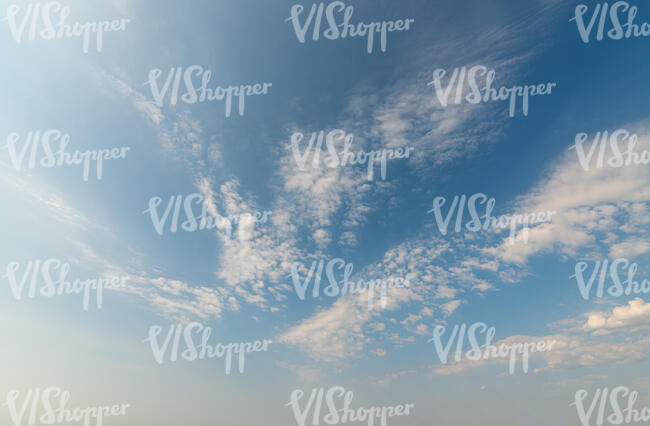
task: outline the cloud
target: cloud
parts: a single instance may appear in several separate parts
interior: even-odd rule
[[[441,306],[442,311],[444,312],[446,316],[451,316],[456,309],[462,304],[462,300],[453,300],[451,301],[446,303]]]
[[[325,248],[332,240],[328,232],[324,229],[318,229],[313,233],[312,237],[316,243],[320,248]]]
[[[523,240],[524,231],[519,231],[514,245],[505,239],[496,247],[487,248],[484,252],[495,256],[503,261],[524,264],[529,257],[540,253],[556,251],[565,256],[575,256],[581,250],[597,250],[600,245],[611,246],[609,253],[615,257],[636,256],[648,251],[649,228],[645,226],[647,219],[644,215],[650,195],[650,168],[639,166],[593,168],[587,171],[582,168],[573,149],[561,156],[546,178],[531,191],[518,200],[516,208],[519,213],[549,211],[556,212],[551,221],[530,228],[527,244]],[[650,149],[650,134],[640,134],[636,150]]]
[[[364,348],[364,337],[362,331],[362,325],[373,317],[372,313],[358,304],[353,296],[338,298],[330,308],[319,312],[299,325],[291,328],[280,337],[281,342],[297,345],[315,359],[327,362],[339,362],[350,356],[358,356]]]
[[[358,149],[371,149],[404,145],[415,146],[416,156],[410,161],[424,172],[433,164],[442,165],[467,156],[477,150],[480,144],[497,140],[503,129],[502,119],[508,112],[504,103],[441,107],[433,91],[426,85],[434,68],[417,59],[417,73],[409,71],[394,85],[380,89],[361,83],[348,99],[343,118],[333,128],[341,128],[354,135]],[[436,307],[441,316],[449,317],[463,302],[455,296],[466,291],[484,292],[495,289],[493,283],[478,274],[497,273],[505,277],[520,277],[521,273],[500,267],[500,257],[476,245],[431,238],[418,238],[397,245],[386,252],[382,259],[365,267],[362,276],[412,275],[413,287],[392,298],[391,309],[398,309],[408,304],[421,304],[432,313]],[[289,195],[294,194],[292,209],[303,213],[296,223],[311,229],[311,237],[319,248],[324,248],[331,238],[336,238],[332,218],[335,213],[347,212],[348,220],[342,223],[358,227],[372,210],[372,204],[366,205],[367,191],[378,188],[366,183],[349,168],[328,169],[307,167],[303,170],[298,169],[293,158],[287,154],[281,161],[282,189]],[[378,311],[369,313],[348,297],[337,299],[332,306],[314,314],[283,334],[283,341],[297,345],[316,359],[333,361],[360,354],[365,341],[364,336]],[[493,33],[490,40],[459,59],[457,46],[450,43],[435,48],[439,62],[447,68],[484,64],[496,69],[499,82],[518,82],[517,68],[534,53],[519,50],[509,32]],[[408,316],[404,325],[414,334],[424,333],[427,324],[414,324],[415,317]],[[338,239],[344,245],[357,243],[354,230],[345,230]],[[494,45],[500,45],[509,55],[494,56]],[[307,153],[307,166],[314,157]],[[432,302],[437,298],[452,300]],[[399,335],[395,341],[405,342]]]
[[[556,372],[578,367],[589,368],[626,364],[646,359],[650,344],[650,338],[644,332],[649,326],[650,304],[638,298],[625,305],[614,307],[611,312],[593,312],[586,315],[587,321],[569,318],[553,323],[551,327],[561,329],[558,333],[538,337],[516,335],[494,342],[493,345],[498,346],[502,343],[508,344],[525,342],[554,341],[551,351],[531,353],[530,360],[537,366],[531,370],[535,374],[545,372]],[[431,375],[441,375],[460,374],[475,369],[491,365],[507,364],[510,358],[472,361],[464,357],[458,362],[428,367]]]
[[[120,95],[131,100],[131,103],[134,108],[150,120],[153,124],[159,125],[164,121],[165,117],[161,109],[152,101],[146,98],[146,96],[140,92],[134,89],[124,81],[102,70],[99,73],[109,84],[116,88]]]
[[[113,226],[98,223],[94,218],[90,218],[79,209],[70,205],[62,195],[45,183],[25,180],[21,177],[8,173],[2,173],[1,177],[7,188],[13,191],[32,205],[35,212],[43,211],[47,217],[69,230],[69,248],[64,258],[72,264],[104,277],[109,276],[126,277],[125,287],[110,289],[113,291],[138,296],[152,305],[159,313],[174,319],[188,321],[192,318],[208,319],[219,318],[225,307],[232,310],[237,310],[240,304],[227,291],[201,286],[193,287],[182,281],[160,277],[152,278],[138,271],[137,264],[143,261],[144,256],[130,247],[127,240],[118,235]],[[129,265],[123,265],[108,254],[117,246],[122,253],[128,253]]]
[[[613,244],[610,248],[609,257],[614,259],[623,258],[632,259],[650,251],[650,241],[636,237],[632,237],[619,243]]]
[[[37,182],[35,178],[29,181],[6,169],[2,168],[5,172],[0,175],[0,177],[8,190],[12,190],[20,197],[32,204],[38,209],[43,209],[48,217],[64,225],[84,231],[90,228],[99,228],[98,225],[90,221],[82,211],[70,205],[59,192],[44,182]]]
[[[377,294],[372,310],[368,310],[366,294],[339,296],[330,307],[321,310],[284,332],[279,340],[294,345],[318,361],[341,363],[346,359],[362,356],[369,341],[368,334],[373,334],[373,342],[379,345],[385,340],[392,344],[401,345],[414,342],[418,336],[428,332],[428,326],[421,322],[438,311],[446,319],[461,305],[462,300],[448,300],[444,302],[435,297],[439,292],[440,284],[443,288],[443,294],[452,295],[461,290],[470,289],[477,278],[468,270],[459,270],[453,267],[443,268],[440,264],[455,264],[453,257],[449,260],[449,245],[438,239],[425,238],[418,240],[405,242],[386,252],[381,259],[358,271],[351,277],[352,281],[394,277],[409,277],[409,288],[388,288],[386,306],[379,304]],[[379,321],[389,312],[399,312],[406,306],[417,307],[419,314],[408,313],[401,322],[409,334],[405,335],[388,331],[386,325]]]
[[[614,308],[611,314],[596,312],[588,314],[588,319],[583,328],[588,331],[593,331],[595,335],[601,335],[611,332],[615,329],[637,325],[646,325],[650,323],[650,304],[639,298],[629,301],[627,306],[619,306]]]

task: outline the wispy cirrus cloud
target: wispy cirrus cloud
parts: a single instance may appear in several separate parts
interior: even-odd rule
[[[648,251],[647,244],[649,237],[646,213],[650,196],[650,169],[642,166],[633,166],[593,168],[586,171],[582,168],[574,149],[559,157],[544,179],[534,188],[516,202],[516,210],[522,213],[548,211],[556,212],[551,222],[538,225],[530,229],[527,243],[523,243],[523,231],[518,232],[515,245],[506,240],[496,247],[487,248],[486,252],[505,262],[523,263],[530,257],[536,254],[556,251],[569,257],[586,250],[608,252],[616,257],[635,257]],[[641,132],[636,150],[650,149],[650,135]]]

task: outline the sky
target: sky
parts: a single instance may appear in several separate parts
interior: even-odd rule
[[[193,2],[112,0],[96,3],[69,0],[67,24],[128,19],[122,30],[105,32],[99,50],[93,33],[86,53],[80,37],[29,40],[30,24],[45,29],[43,22],[26,20],[22,38],[15,36],[30,2],[3,2],[0,11],[1,78],[0,131],[0,337],[0,425],[13,425],[6,401],[9,392],[54,386],[70,392],[69,408],[130,403],[125,415],[104,418],[104,425],[160,424],[299,425],[290,404],[292,392],[340,386],[354,393],[353,407],[415,405],[409,415],[388,418],[389,425],[582,425],[574,403],[576,391],[588,390],[587,406],[596,390],[624,386],[639,393],[636,408],[650,407],[649,338],[650,298],[647,293],[583,297],[575,276],[578,262],[586,262],[590,274],[596,262],[624,259],[637,266],[636,281],[650,280],[650,169],[647,164],[595,167],[583,167],[575,146],[577,134],[587,133],[587,147],[598,132],[625,130],[638,136],[637,152],[650,151],[650,132],[647,37],[596,40],[583,42],[575,15],[579,2],[554,0],[502,1],[348,0],[354,24],[414,19],[408,30],[388,32],[384,52],[378,32],[370,54],[366,37],[315,38],[310,25],[302,43],[290,16],[302,4],[297,26],[304,26],[312,3],[215,0]],[[510,374],[506,358],[454,361],[455,345],[446,364],[438,356],[433,338],[436,327],[445,326],[444,344],[455,326],[478,324],[494,327],[496,343],[555,341],[552,350],[530,354],[530,369]],[[272,340],[266,351],[247,353],[243,373],[235,365],[227,375],[223,358],[157,362],[148,337],[152,327],[161,326],[160,345],[171,327],[196,323],[211,328],[210,344]],[[531,224],[526,241],[520,228],[512,241],[505,230],[453,231],[456,216],[443,234],[433,211],[436,197],[444,197],[443,217],[455,198],[476,194],[495,199],[493,216],[553,211],[552,221]],[[445,70],[441,85],[446,88],[455,68],[494,70],[493,88],[555,83],[550,94],[530,97],[526,116],[519,99],[512,117],[508,101],[451,102],[470,91],[453,85],[446,107],[435,91],[435,70]],[[314,166],[314,151],[307,153],[302,169],[293,149],[303,154],[313,131],[351,135],[353,153],[412,147],[408,158],[388,160],[384,179],[377,165],[370,180],[365,165]],[[409,287],[393,287],[369,309],[366,293],[327,295],[323,289],[314,297],[312,283],[300,299],[295,283],[303,283],[313,262],[339,260],[352,265],[351,281],[408,277]],[[80,164],[29,167],[30,146],[21,164],[17,158],[30,133],[52,130],[53,138],[70,138],[65,152],[124,148],[122,157],[103,160],[101,180],[92,161],[86,181]],[[81,294],[28,297],[30,261],[68,263],[68,281],[120,277],[122,286],[105,289],[100,309],[92,292],[87,310]],[[268,83],[264,93],[246,96],[243,106],[234,95],[229,115],[224,100],[188,103],[180,73],[178,102],[171,101],[176,69],[210,70],[209,89]],[[182,207],[176,233],[170,226],[175,201],[199,193],[217,227],[187,232]],[[650,6],[631,0],[639,8],[635,23],[650,21]],[[160,235],[155,226],[169,205],[170,212]],[[17,299],[14,276],[28,283]],[[597,2],[587,0],[586,26]],[[227,235],[227,217],[241,218]],[[167,78],[171,88],[157,99]],[[316,149],[326,158],[326,142]],[[252,220],[256,212],[264,213],[265,220]],[[343,138],[331,139],[342,150]],[[344,269],[333,269],[340,281]],[[192,79],[200,87],[199,70]]]

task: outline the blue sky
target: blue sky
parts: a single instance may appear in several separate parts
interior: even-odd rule
[[[638,264],[637,280],[650,277],[649,232],[650,169],[645,165],[584,171],[572,149],[576,134],[625,128],[639,135],[638,149],[650,149],[650,122],[647,113],[647,42],[646,38],[582,42],[572,18],[577,3],[551,0],[514,1],[352,1],[355,22],[415,18],[410,31],[389,33],[387,51],[366,52],[365,39],[353,38],[299,42],[288,18],[293,2],[214,1],[190,2],[112,0],[98,4],[70,1],[71,22],[130,18],[125,31],[105,33],[102,52],[83,53],[80,39],[14,41],[6,21],[0,27],[4,89],[0,101],[1,136],[55,128],[70,135],[71,151],[130,146],[126,159],[106,161],[102,180],[83,181],[80,166],[15,170],[6,147],[0,150],[0,192],[2,196],[0,266],[54,257],[71,263],[70,277],[128,276],[124,289],[106,291],[103,308],[83,311],[78,295],[15,300],[6,277],[0,279],[0,330],[4,343],[0,392],[55,384],[72,392],[72,406],[130,402],[128,416],[110,419],[111,424],[294,424],[288,403],[291,390],[341,385],[355,392],[355,406],[415,404],[412,415],[390,419],[390,424],[507,425],[580,424],[571,403],[576,390],[625,385],[640,392],[639,405],[649,407],[647,294],[583,300],[572,277],[576,261],[625,258]],[[496,327],[496,340],[556,338],[556,350],[531,358],[531,372],[509,376],[505,362],[441,364],[429,339],[434,326],[480,322]],[[274,340],[269,352],[248,354],[244,374],[225,375],[221,359],[157,364],[144,340],[150,327],[197,321],[213,328],[213,342]],[[547,210],[558,211],[553,223],[531,229],[528,243],[507,244],[506,235],[489,232],[440,234],[430,211],[433,197],[480,193],[496,199],[495,215]],[[556,82],[552,95],[531,98],[528,116],[508,117],[507,102],[440,106],[430,82],[433,69],[483,65],[496,71],[496,87]],[[291,264],[342,258],[354,265],[355,279],[412,275],[411,287],[390,292],[387,306],[368,311],[355,296],[298,298],[291,282]],[[356,151],[414,146],[410,159],[389,161],[386,180],[366,180],[364,166],[299,170],[291,152],[291,134],[335,130],[353,134]],[[245,114],[225,117],[222,101],[158,106],[147,83],[150,70],[193,65],[211,70],[210,87],[272,82],[268,95],[247,97]],[[270,221],[253,225],[229,242],[216,230],[157,234],[146,211],[150,198],[200,193],[209,198],[220,216],[271,210]],[[638,21],[650,19],[650,9],[639,5]],[[594,327],[595,317],[610,321]]]

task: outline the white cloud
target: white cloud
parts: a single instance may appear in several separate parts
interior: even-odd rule
[[[312,236],[317,245],[321,248],[325,248],[332,240],[330,234],[326,230],[321,228],[314,231]]]
[[[613,244],[610,248],[609,257],[614,259],[623,258],[631,259],[650,251],[650,241],[636,237],[632,237],[619,243]]]
[[[364,337],[362,331],[362,325],[374,316],[371,312],[359,305],[353,297],[341,297],[335,301],[331,308],[319,312],[299,325],[291,328],[281,336],[280,341],[291,344],[297,345],[315,359],[328,362],[339,362],[350,356],[358,356],[364,348]]]
[[[462,300],[453,300],[451,301],[446,303],[441,306],[442,311],[444,312],[446,316],[451,316],[456,309],[462,304]]]
[[[643,332],[636,336],[632,333],[646,330],[649,324],[650,304],[640,299],[636,299],[625,305],[614,307],[611,312],[594,312],[587,314],[587,323],[572,317],[556,322],[551,326],[561,329],[559,333],[537,337],[516,335],[494,342],[493,345],[498,346],[502,343],[508,344],[525,342],[554,341],[550,351],[530,353],[530,361],[538,366],[532,369],[532,373],[555,372],[577,367],[593,367],[625,364],[646,359],[650,344],[650,339]],[[472,361],[464,358],[458,362],[428,367],[432,375],[443,375],[458,374],[489,365],[507,364],[510,358]],[[517,359],[521,362],[521,355]]]
[[[547,178],[528,194],[520,198],[517,203],[517,212],[555,211],[552,221],[535,226],[530,229],[527,244],[523,240],[523,231],[518,232],[515,245],[505,238],[499,246],[486,249],[486,253],[493,255],[506,262],[523,263],[532,255],[555,250],[566,256],[574,256],[582,249],[597,249],[599,243],[612,242],[617,233],[633,232],[625,241],[612,245],[610,253],[616,257],[627,255],[633,256],[648,252],[648,226],[636,226],[647,221],[643,214],[650,196],[650,168],[637,166],[593,168],[586,172],[581,166],[573,149],[560,157],[556,165],[550,172]],[[650,134],[640,134],[636,150],[650,149]]]
[[[588,314],[588,319],[583,328],[588,331],[594,331],[594,334],[604,334],[610,332],[614,329],[636,325],[645,325],[650,324],[650,304],[639,298],[629,301],[627,306],[619,306],[614,308],[611,314],[596,312]]]

